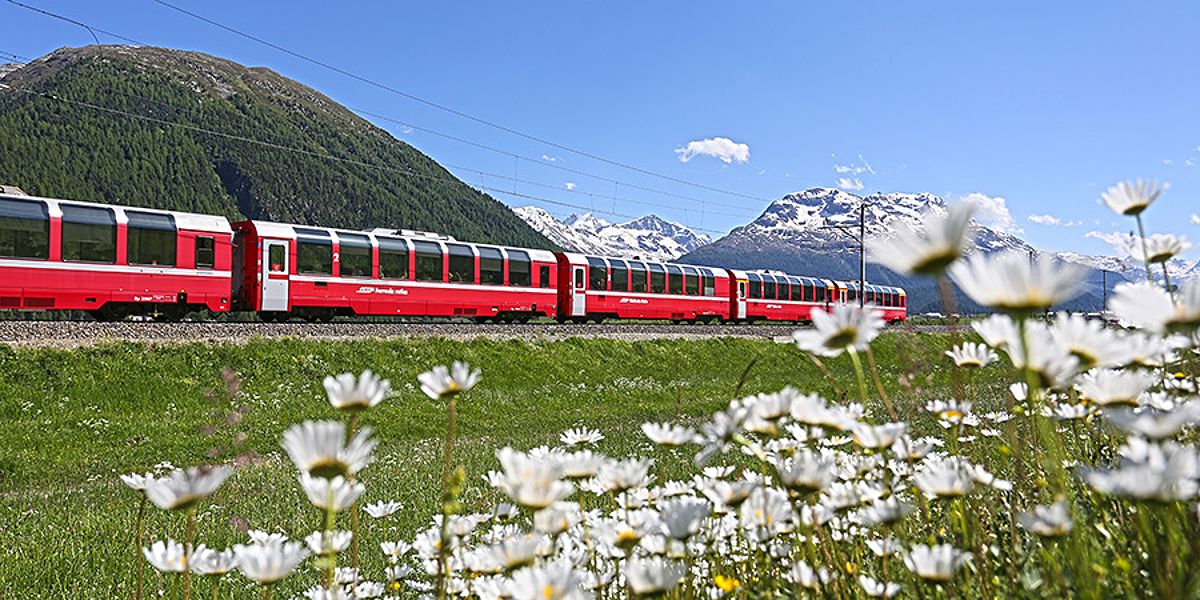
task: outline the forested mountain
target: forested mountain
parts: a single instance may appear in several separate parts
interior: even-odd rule
[[[0,182],[36,195],[349,228],[386,227],[430,230],[470,240],[550,248],[555,246],[498,201],[466,185],[427,156],[316,91],[265,68],[249,68],[206,54],[152,47],[92,46],[81,48],[63,48],[1,76],[0,99]],[[120,115],[64,101],[84,103],[186,125],[182,127]],[[275,145],[271,146],[233,139],[202,130],[243,137]]]

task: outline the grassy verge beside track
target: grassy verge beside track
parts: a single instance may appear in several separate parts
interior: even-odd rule
[[[468,470],[467,510],[480,509],[494,500],[480,478],[495,466],[494,449],[507,445],[523,449],[556,442],[561,430],[582,425],[602,430],[607,437],[597,449],[609,454],[654,456],[659,480],[671,479],[691,459],[692,448],[671,455],[652,448],[639,429],[641,422],[705,416],[725,406],[741,383],[741,394],[776,390],[789,384],[836,399],[855,390],[836,389],[793,346],[752,339],[622,341],[573,339],[560,341],[484,340],[456,341],[428,338],[399,341],[322,342],[299,340],[254,341],[242,344],[150,346],[126,343],[68,350],[0,347],[0,597],[76,598],[131,597],[132,525],[138,497],[116,479],[122,473],[148,470],[164,460],[179,466],[238,460],[243,466],[199,513],[198,541],[220,548],[245,541],[238,529],[282,527],[290,536],[303,537],[317,527],[319,516],[302,497],[292,466],[278,445],[284,428],[305,419],[335,418],[320,383],[324,375],[369,368],[392,380],[396,395],[364,416],[380,440],[375,463],[362,473],[368,489],[362,502],[395,499],[406,508],[382,523],[368,522],[363,545],[364,569],[381,570],[378,542],[410,535],[426,523],[436,505],[445,407],[426,398],[414,384],[417,373],[460,358],[483,370],[483,382],[460,401],[458,461]],[[950,345],[947,335],[892,332],[875,343],[881,371],[902,416],[912,416],[923,400],[950,395],[950,368],[941,353]],[[182,536],[182,518],[150,509],[146,529],[154,539]],[[844,383],[854,381],[844,356],[828,365]],[[237,373],[238,390],[230,396],[222,371]],[[871,405],[867,412],[882,417],[883,406]],[[234,587],[232,597],[242,597],[247,589]]]

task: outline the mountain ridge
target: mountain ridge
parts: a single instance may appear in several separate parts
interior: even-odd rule
[[[671,261],[711,241],[708,236],[651,214],[622,223],[611,223],[590,213],[574,214],[560,220],[545,210],[534,206],[526,206],[512,209],[516,214],[549,239],[565,249],[576,252],[660,261]]]
[[[312,88],[262,67],[250,67],[203,53],[154,47],[89,46],[57,50],[5,74],[0,92],[0,181],[37,195],[346,228],[389,227],[427,230],[478,241],[544,248],[556,246],[517,217],[505,205],[457,179],[434,160]],[[86,103],[158,120],[134,119],[68,102]]]

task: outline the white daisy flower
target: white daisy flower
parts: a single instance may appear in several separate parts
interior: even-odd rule
[[[865,350],[873,339],[878,335],[884,324],[882,317],[876,308],[869,306],[861,309],[857,306],[849,304],[836,304],[831,313],[820,309],[814,309],[811,314],[813,329],[796,331],[792,337],[802,351],[822,356],[837,356],[850,347],[860,350]]]
[[[380,543],[380,548],[385,557],[390,562],[394,564],[411,551],[413,547],[408,542],[402,541],[389,542]]]
[[[1122,456],[1117,466],[1110,469],[1096,469],[1085,471],[1084,478],[1088,484],[1103,494],[1140,500],[1155,500],[1163,502],[1172,502],[1194,498],[1198,492],[1197,479],[1200,475],[1200,459],[1195,448],[1178,444],[1174,442],[1149,443],[1139,438],[1130,438],[1121,450]]]
[[[1083,419],[1087,417],[1090,413],[1088,406],[1084,404],[1058,403],[1052,403],[1042,407],[1041,414],[1046,417],[1053,418],[1060,421],[1065,421]]]
[[[403,507],[400,503],[393,501],[380,501],[375,503],[364,505],[365,512],[372,517],[378,519],[387,517],[395,513]]]
[[[252,543],[265,545],[270,544],[280,544],[288,541],[287,536],[281,533],[271,533],[259,530],[249,530],[247,534]]]
[[[894,495],[884,499],[878,499],[856,513],[858,519],[864,526],[887,525],[895,524],[913,511],[913,506],[901,500]]]
[[[672,499],[660,504],[659,509],[663,535],[673,540],[686,540],[698,532],[702,522],[712,511],[711,504],[703,500],[693,497],[681,497]]]
[[[860,424],[852,429],[855,443],[861,447],[873,449],[890,447],[897,439],[905,433],[907,426],[904,422],[898,422],[875,426]]]
[[[1007,348],[1008,355],[1014,367],[1031,370],[1038,375],[1041,385],[1050,388],[1059,388],[1067,384],[1076,373],[1079,366],[1079,359],[1062,347],[1054,343],[1048,327],[1039,322],[1028,322],[1026,326],[1026,343],[1012,345]]]
[[[972,553],[961,551],[948,544],[942,544],[931,546],[918,544],[912,546],[904,559],[905,565],[915,574],[923,579],[935,581],[949,581],[953,576],[956,570],[972,560]]]
[[[332,407],[343,410],[361,410],[375,406],[388,396],[390,389],[390,382],[381,379],[369,370],[365,370],[357,379],[352,373],[343,373],[335,377],[330,375],[324,379],[323,384]]]
[[[596,477],[596,484],[605,491],[618,492],[645,485],[650,482],[649,470],[653,463],[649,460],[633,459],[627,459],[606,463],[602,465]]]
[[[641,427],[642,431],[652,442],[664,446],[680,446],[691,442],[696,438],[696,433],[693,429],[677,425],[666,423],[654,423],[646,422]]]
[[[950,276],[971,299],[982,305],[1011,312],[1026,313],[1046,309],[1075,297],[1080,290],[1088,269],[1078,264],[1058,261],[1047,255],[1040,255],[1034,261],[1025,253],[1017,251],[1004,251],[991,254],[979,253],[951,267]]]
[[[306,421],[302,424],[293,426],[284,432],[282,445],[297,468],[301,472],[318,477],[348,476],[356,474],[372,460],[372,454],[377,442],[370,438],[371,429],[365,426],[347,444],[345,425],[338,421]]]
[[[192,508],[195,504],[215,491],[232,473],[232,469],[225,466],[195,467],[184,470],[177,469],[165,477],[146,482],[145,492],[149,500],[161,509],[168,510],[184,510]]]
[[[346,531],[318,531],[314,532],[305,538],[304,541],[312,553],[318,555],[328,555],[342,552],[349,546],[353,536],[352,532]]]
[[[1186,427],[1200,421],[1200,400],[1192,400],[1168,410],[1147,406],[1136,410],[1126,407],[1106,408],[1103,415],[1116,426],[1130,435],[1141,436],[1155,440],[1161,440],[1175,436]]]
[[[630,558],[625,565],[624,572],[630,589],[636,597],[664,594],[674,589],[680,582],[684,574],[683,568],[672,562],[659,557],[645,558]]]
[[[542,566],[525,568],[514,573],[507,587],[507,593],[512,600],[581,600],[587,597],[581,588],[584,581],[581,572],[564,562],[552,562]]]
[[[144,491],[148,484],[149,484],[157,479],[153,473],[148,472],[143,474],[133,473],[120,475],[120,479],[125,485],[134,490],[140,491]]]
[[[585,427],[567,429],[560,436],[560,442],[565,446],[571,447],[587,445],[596,445],[606,437],[599,431]]]
[[[573,502],[558,502],[534,513],[533,521],[534,529],[539,532],[554,536],[567,530],[580,522],[583,517],[578,504]]]
[[[472,371],[468,364],[457,360],[450,368],[440,365],[418,376],[418,380],[424,393],[433,399],[437,399],[468,391],[479,381],[481,374],[479,370]]]
[[[162,572],[186,572],[189,567],[189,560],[184,545],[169,539],[167,540],[154,542],[150,547],[142,548],[142,554],[155,569]],[[203,549],[201,545],[197,550]]]
[[[1183,285],[1177,290],[1173,301],[1169,292],[1152,282],[1145,281],[1136,283],[1123,283],[1117,286],[1108,307],[1122,322],[1157,333],[1180,332],[1189,333],[1200,326],[1200,281],[1193,281]]]
[[[925,461],[913,476],[914,483],[929,498],[945,498],[961,496],[971,491],[975,482],[975,478],[963,465],[959,459],[934,456],[930,456]]]
[[[236,568],[236,557],[233,549],[219,551],[207,548],[202,545],[197,547],[189,561],[189,566],[194,573],[205,576],[221,576]]]
[[[739,509],[740,522],[743,529],[757,541],[764,541],[778,534],[789,532],[793,529],[795,515],[787,494],[777,489],[769,487],[757,487],[741,505]]]
[[[984,367],[998,360],[996,353],[984,344],[967,342],[954,347],[951,351],[945,351],[945,355],[949,357],[954,361],[956,366],[963,367]]]
[[[581,479],[591,477],[597,474],[606,460],[604,456],[589,450],[585,449],[566,454],[558,460],[564,476],[570,479]]]
[[[901,543],[896,537],[881,538],[866,541],[868,547],[875,556],[883,558],[889,557],[899,553],[904,549]]]
[[[305,473],[300,476],[300,484],[310,502],[316,507],[325,510],[341,511],[352,505],[365,490],[365,486],[361,483],[347,481],[343,476],[338,476],[332,479],[317,477]]]
[[[1002,349],[1020,344],[1020,333],[1016,322],[1007,315],[999,314],[993,314],[982,320],[973,322],[972,327],[981,337],[986,344],[994,348]]]
[[[830,571],[825,566],[814,570],[805,560],[799,560],[793,564],[791,568],[785,576],[789,581],[806,589],[813,590],[819,590],[822,585],[829,582],[832,578]]]
[[[1098,406],[1126,405],[1137,406],[1140,395],[1152,387],[1157,380],[1154,375],[1140,371],[1104,369],[1094,369],[1083,374],[1078,378],[1075,388],[1084,398]]]
[[[908,462],[915,462],[924,458],[933,448],[933,443],[925,439],[912,440],[907,436],[899,436],[892,445],[891,449],[898,459]]]
[[[1032,511],[1023,512],[1018,516],[1018,520],[1022,527],[1040,536],[1047,537],[1062,537],[1071,531],[1072,525],[1066,502],[1061,499],[1048,506],[1034,506]]]
[[[835,475],[834,468],[835,464],[832,458],[807,449],[802,449],[792,456],[775,462],[775,468],[780,478],[780,482],[786,489],[799,494],[807,494],[825,489],[834,479]]]
[[[902,589],[901,584],[893,582],[884,583],[865,575],[861,575],[857,578],[866,595],[870,597],[886,598],[892,598],[897,596]]]
[[[976,205],[966,202],[952,204],[945,213],[927,212],[922,219],[922,227],[918,229],[905,224],[897,226],[891,237],[876,241],[870,249],[873,260],[896,272],[933,276],[940,275],[949,265],[962,256],[966,248],[970,247],[974,238],[974,233],[970,227],[971,217]]]
[[[1192,244],[1187,241],[1185,237],[1168,234],[1153,234],[1144,239],[1145,251],[1141,244],[1132,244],[1132,254],[1135,258],[1151,264],[1164,263],[1191,248]]]
[[[1139,214],[1152,204],[1170,185],[1163,183],[1160,187],[1157,182],[1152,180],[1146,181],[1140,179],[1135,182],[1131,181],[1120,182],[1103,193],[1101,200],[1112,210],[1119,215],[1130,216],[1135,216]]]
[[[288,576],[309,554],[304,545],[297,542],[288,542],[280,544],[270,544],[266,545],[256,544],[235,546],[234,550],[239,570],[248,578],[262,584],[273,584]]]
[[[719,507],[736,508],[749,498],[750,494],[760,486],[758,482],[746,480],[736,481],[713,480],[703,483],[700,489],[701,493]]]
[[[1130,356],[1126,339],[1118,330],[1105,327],[1101,321],[1089,320],[1078,314],[1058,313],[1049,329],[1052,340],[1059,346],[1077,358],[1084,369],[1120,366],[1128,362]]]
[[[539,460],[505,446],[496,453],[504,473],[504,481],[500,488],[518,505],[534,510],[539,510],[549,506],[573,493],[574,489],[570,483],[561,480],[562,469],[556,460]]]

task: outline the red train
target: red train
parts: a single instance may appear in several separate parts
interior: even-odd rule
[[[328,320],[341,315],[465,317],[485,321],[527,321],[536,317],[579,322],[612,319],[656,319],[686,322],[808,321],[814,308],[828,309],[837,302],[857,303],[860,292],[890,322],[907,318],[905,291],[899,288],[851,283],[761,271],[745,271],[471,243],[420,232],[382,229],[355,231],[256,221],[228,222],[224,217],[0,194],[0,309],[84,310],[105,321],[151,312],[171,320],[202,309],[212,312],[251,311],[268,321],[289,319]]]

